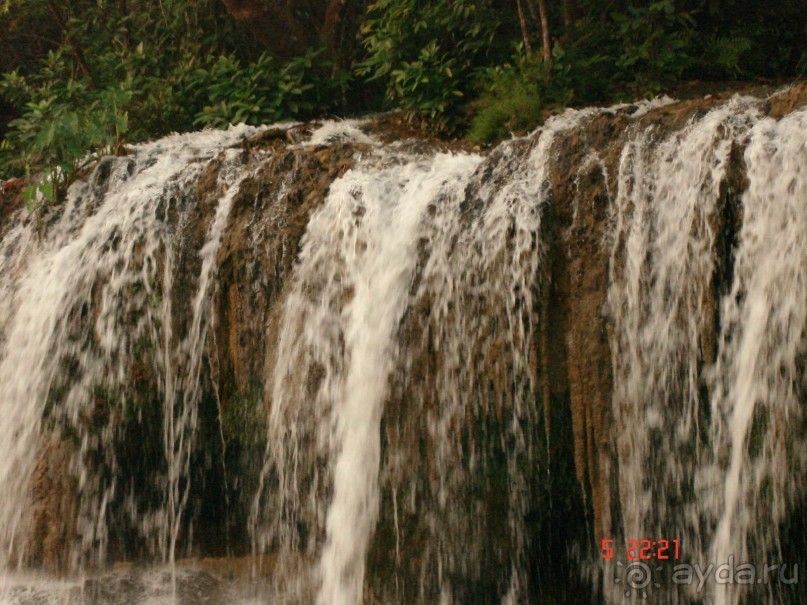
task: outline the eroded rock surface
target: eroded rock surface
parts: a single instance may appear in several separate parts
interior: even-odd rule
[[[454,366],[433,311],[442,290],[421,284],[436,239],[419,241],[419,264],[409,292],[414,299],[394,331],[399,354],[383,408],[380,514],[368,553],[368,592],[396,603],[439,598],[440,587],[427,552],[437,523],[454,523],[441,499],[437,457],[440,435],[429,431],[428,418],[439,410],[446,374],[468,370],[475,398],[466,415],[456,419],[456,464],[468,481],[455,489],[452,510],[467,510],[467,542],[467,547],[446,565],[456,600],[499,599],[508,589],[514,549],[523,548],[529,593],[570,603],[593,602],[577,566],[598,551],[600,540],[621,535],[625,513],[620,498],[620,450],[615,412],[614,310],[609,308],[609,285],[622,274],[626,241],[612,241],[615,191],[633,184],[617,182],[625,148],[642,131],[659,143],[728,101],[728,94],[649,108],[630,106],[592,113],[575,127],[559,130],[551,144],[537,246],[541,247],[534,297],[520,297],[513,308],[534,320],[524,342],[504,338],[510,292],[486,299],[469,277],[466,314],[483,317],[464,356],[467,369]],[[240,160],[223,154],[208,161],[190,186],[166,198],[162,220],[176,243],[174,282],[160,295],[170,297],[173,335],[193,332],[194,298],[203,261],[200,255],[225,190],[221,175],[239,160],[249,175],[240,180],[215,257],[215,286],[210,295],[212,312],[199,373],[198,436],[190,455],[188,507],[180,527],[181,545],[190,554],[218,556],[251,552],[254,497],[265,465],[266,424],[283,311],[311,215],[322,207],[332,184],[372,150],[372,143],[343,137],[307,145],[312,128],[268,130],[236,145]],[[138,493],[148,510],[160,510],[162,483],[147,478],[166,471],[152,433],[162,431],[161,399],[165,386],[154,369],[160,346],[145,337],[126,367],[129,383],[119,391],[98,390],[80,425],[83,443],[72,425],[55,414],[46,424],[52,433],[37,458],[26,560],[32,566],[62,571],[93,564],[93,544],[79,544],[75,467],[68,464],[83,446],[84,466],[121,485],[107,505],[107,555],[116,560],[148,558],[155,546],[132,530],[143,519],[131,514],[131,498]],[[714,212],[705,219],[715,237],[710,241],[714,270],[698,304],[704,319],[699,325],[697,361],[703,368],[715,364],[721,330],[721,299],[730,291],[738,233],[743,223],[742,196],[748,186],[744,156],[746,140],[733,141]],[[529,160],[541,137],[540,132],[487,153],[466,191],[459,222],[470,230],[484,211],[483,187],[499,192]],[[523,437],[529,445],[528,483],[515,517],[507,493],[512,489],[505,424],[517,401],[531,408]],[[758,103],[757,112],[778,119],[806,105],[807,84],[800,84]],[[92,583],[93,603],[119,603],[123,595],[143,592],[137,580],[120,578]],[[220,588],[217,578],[202,574],[180,585],[183,603],[205,603]],[[72,309],[72,338],[83,338],[100,301],[90,300],[84,309]],[[18,192],[10,188],[0,198],[2,221],[7,224],[18,206]],[[402,143],[426,155],[453,149],[443,142],[414,140]],[[300,518],[294,532],[315,534],[323,528]],[[58,379],[49,393],[51,411],[64,394]],[[525,367],[514,367],[512,348],[525,346]],[[786,531],[784,549],[798,552],[800,538]],[[383,120],[359,128],[383,139]],[[524,544],[512,541],[513,522],[525,528]],[[312,391],[322,377],[314,373],[304,379]],[[160,250],[155,258],[163,266],[168,254]],[[494,271],[479,280],[501,278]]]

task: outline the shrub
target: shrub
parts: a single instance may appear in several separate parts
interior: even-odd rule
[[[348,79],[333,72],[333,64],[323,59],[321,50],[315,50],[277,67],[266,54],[253,54],[231,40],[232,29],[216,23],[216,4],[206,0],[195,4],[167,3],[158,17],[143,9],[149,2],[130,2],[129,12],[116,29],[108,27],[120,5],[106,2],[86,4],[86,19],[64,21],[71,40],[80,40],[87,69],[76,69],[76,51],[67,39],[24,75],[16,70],[0,78],[0,97],[12,105],[20,118],[11,122],[0,150],[0,176],[43,173],[42,187],[29,199],[58,198],[81,161],[121,149],[123,134],[132,143],[201,126],[219,126],[243,121],[254,124],[292,118],[306,118],[334,107],[340,101]],[[25,3],[25,8],[39,4],[33,0]],[[203,32],[201,36],[186,35],[195,30]]]
[[[498,20],[490,2],[468,2],[456,0],[419,2],[415,0],[379,0],[370,5],[362,32],[367,58],[357,66],[357,74],[383,85],[387,104],[404,108],[413,117],[428,118],[440,131],[451,131],[456,129],[476,80],[486,64],[486,57],[492,48]]]
[[[333,67],[332,63],[321,60],[323,49],[309,51],[306,55],[294,59],[279,69],[273,65],[271,58],[264,53],[254,62],[242,66],[238,59],[231,55],[220,57],[209,69],[199,68],[188,79],[189,88],[200,92],[208,103],[195,115],[194,124],[205,126],[225,126],[231,123],[245,122],[249,124],[269,123],[292,117],[301,118],[310,117],[317,111],[325,110],[341,97],[347,84],[346,76],[329,77]]]
[[[694,17],[688,11],[676,10],[674,0],[659,0],[644,6],[628,5],[624,11],[616,11],[611,14],[615,62],[632,93],[643,95],[656,94],[666,86],[679,80],[684,72],[693,65],[694,61],[691,51],[696,33]]]
[[[542,113],[546,104],[546,79],[549,73],[548,69],[538,57],[522,58],[514,64],[490,69],[481,83],[482,93],[478,100],[471,106],[472,118],[468,137],[473,143],[485,145],[506,138],[512,134],[522,136],[542,123]]]
[[[31,212],[44,203],[52,203],[58,201],[80,167],[99,155],[117,153],[122,149],[128,129],[128,115],[126,108],[132,95],[125,83],[100,90],[90,90],[83,81],[54,79],[26,79],[13,72],[4,75],[0,83],[0,93],[11,99],[28,99],[23,106],[21,116],[10,123],[10,131],[0,146],[0,170],[13,174],[24,172],[32,181],[25,195],[26,204]],[[42,73],[48,74],[60,70],[62,57],[59,53],[52,53]]]

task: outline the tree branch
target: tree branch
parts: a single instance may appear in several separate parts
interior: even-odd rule
[[[128,56],[130,49],[129,17],[129,13],[127,4],[127,0],[118,0],[118,4],[123,33],[123,41],[125,54]]]
[[[66,41],[70,47],[77,65],[88,81],[90,88],[94,87],[94,84],[91,72],[84,56],[83,52],[77,44],[69,31],[65,18],[60,12],[53,0],[48,0],[48,8],[53,15]]]

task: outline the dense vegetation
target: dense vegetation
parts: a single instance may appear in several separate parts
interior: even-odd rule
[[[125,145],[168,133],[244,121],[253,124],[326,115],[342,115],[400,107],[414,123],[445,136],[467,136],[480,145],[531,129],[557,106],[602,103],[654,95],[691,80],[793,79],[807,74],[805,0],[652,0],[378,0],[373,2],[330,0],[270,3],[229,0],[0,0],[0,176],[38,174],[27,194],[30,207],[56,199],[78,169],[98,154],[125,152]],[[289,36],[263,35],[267,21]]]

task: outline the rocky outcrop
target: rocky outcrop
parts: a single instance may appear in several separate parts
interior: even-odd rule
[[[4,181],[0,180],[0,224],[7,226],[11,225],[13,213],[23,206],[23,199],[22,195],[25,184],[25,179],[14,178],[8,181]]]
[[[529,344],[531,353],[524,383],[515,383],[507,346],[496,331],[507,318],[498,300],[472,300],[474,311],[491,317],[468,356],[468,366],[478,370],[480,400],[488,402],[484,413],[468,416],[457,445],[463,472],[479,472],[479,479],[463,487],[457,507],[466,507],[481,524],[464,529],[482,570],[468,570],[464,560],[445,573],[472,577],[454,582],[455,597],[462,602],[500,597],[509,578],[512,522],[503,494],[509,489],[504,438],[498,439],[510,391],[532,386],[530,405],[540,412],[525,434],[536,469],[519,522],[525,523],[531,595],[573,604],[594,602],[576,567],[597,551],[600,540],[620,535],[619,460],[613,403],[616,360],[612,359],[613,319],[607,305],[613,254],[623,254],[622,243],[608,241],[613,217],[610,211],[622,150],[636,132],[650,129],[659,140],[727,101],[728,93],[656,107],[639,116],[633,106],[594,114],[582,127],[559,131],[554,139],[548,174],[548,201],[541,221],[542,262],[532,314],[538,319]],[[266,446],[267,378],[275,364],[283,305],[310,217],[323,203],[332,182],[347,172],[368,149],[367,144],[339,139],[319,145],[298,145],[310,136],[311,126],[267,131],[240,145],[243,162],[252,172],[239,186],[216,258],[217,286],[212,297],[214,315],[201,376],[199,443],[194,455],[185,543],[191,554],[218,556],[250,552],[249,519]],[[430,523],[458,523],[447,515],[428,518],[397,500],[404,491],[425,501],[437,500],[434,475],[436,438],[424,428],[426,414],[439,405],[437,382],[449,366],[432,315],[433,298],[424,294],[407,312],[396,330],[398,346],[406,352],[391,381],[383,416],[381,513],[368,556],[368,589],[374,597],[406,602],[439,596],[436,584],[424,590]],[[58,570],[76,562],[66,550],[78,529],[63,521],[74,516],[72,485],[63,466],[70,454],[67,438],[44,447],[37,467],[29,562]],[[742,141],[732,149],[715,214],[709,217],[713,231],[714,276],[701,303],[706,310],[700,338],[702,364],[714,363],[720,329],[719,303],[731,284],[736,241],[743,211],[740,199],[746,185]],[[214,214],[221,161],[210,161],[181,202],[191,212],[167,216],[167,223],[180,234],[184,246],[177,256],[178,272],[170,294],[176,314],[174,333],[187,333],[201,246]],[[140,417],[115,419],[117,466],[107,472],[147,474],[159,454],[141,446],[156,418],[158,388],[145,353],[130,369],[131,382],[142,398]],[[314,12],[334,9],[320,2],[304,20],[286,3],[262,3],[260,9],[245,2],[226,2],[236,17],[273,26],[262,30],[277,46],[277,56],[295,55],[316,36]],[[490,152],[477,172],[494,180],[528,158],[539,139],[535,135]],[[112,558],[137,558],[148,550],[131,539],[124,498],[112,503],[109,541]],[[759,110],[777,119],[807,104],[807,83],[769,97]],[[471,225],[480,213],[479,192],[469,187],[463,207],[463,224]],[[393,116],[363,127],[379,136],[398,131],[400,125]],[[446,143],[413,140],[407,144],[433,152],[453,149]],[[98,409],[112,409],[117,404],[116,394],[98,393]],[[429,241],[420,242],[421,270],[429,255]],[[101,585],[97,602],[114,602]],[[12,205],[10,194],[0,199],[0,211]]]

